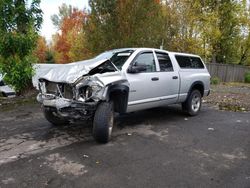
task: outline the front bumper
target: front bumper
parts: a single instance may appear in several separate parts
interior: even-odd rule
[[[83,102],[67,99],[59,97],[56,97],[52,95],[48,95],[38,94],[37,98],[38,102],[42,103],[43,107],[45,108],[49,108],[56,112],[59,117],[71,119],[76,120],[84,120],[88,119],[92,117],[96,109],[96,107],[98,103],[96,102]]]

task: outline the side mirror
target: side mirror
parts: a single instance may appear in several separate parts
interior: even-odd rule
[[[133,65],[129,67],[127,71],[129,73],[133,74],[143,72],[147,70],[147,66],[145,65],[135,65],[137,66]]]

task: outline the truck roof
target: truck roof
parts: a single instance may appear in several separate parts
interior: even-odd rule
[[[129,50],[141,50],[139,51],[145,50],[149,50],[160,51],[175,55],[190,56],[201,57],[199,56],[194,54],[188,53],[176,52],[164,50],[155,48],[121,48],[117,49],[113,49],[108,51],[114,51]]]

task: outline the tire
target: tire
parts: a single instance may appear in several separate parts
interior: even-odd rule
[[[191,116],[195,116],[198,115],[199,112],[201,108],[202,104],[202,99],[201,94],[199,90],[193,90],[189,95],[187,99],[183,104],[182,102],[182,110],[187,113],[187,114]]]
[[[48,108],[41,107],[43,108],[43,112],[45,117],[47,120],[48,121],[52,124],[56,126],[60,126],[64,125],[69,124],[69,121],[60,118],[55,115],[54,116],[54,111],[52,109]]]
[[[114,123],[114,117],[113,102],[103,102],[99,104],[95,113],[93,123],[93,136],[96,141],[100,143],[106,143],[110,140]]]

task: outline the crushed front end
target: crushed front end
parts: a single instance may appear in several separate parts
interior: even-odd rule
[[[104,86],[101,82],[90,77],[86,77],[77,81],[73,84],[65,83],[57,83],[53,82],[43,79],[39,79],[39,93],[37,97],[38,102],[42,103],[44,109],[47,110],[53,111],[53,114],[62,119],[73,120],[71,121],[78,120],[85,120],[90,119],[93,115],[96,109],[97,105],[103,98],[103,94],[105,91]]]

